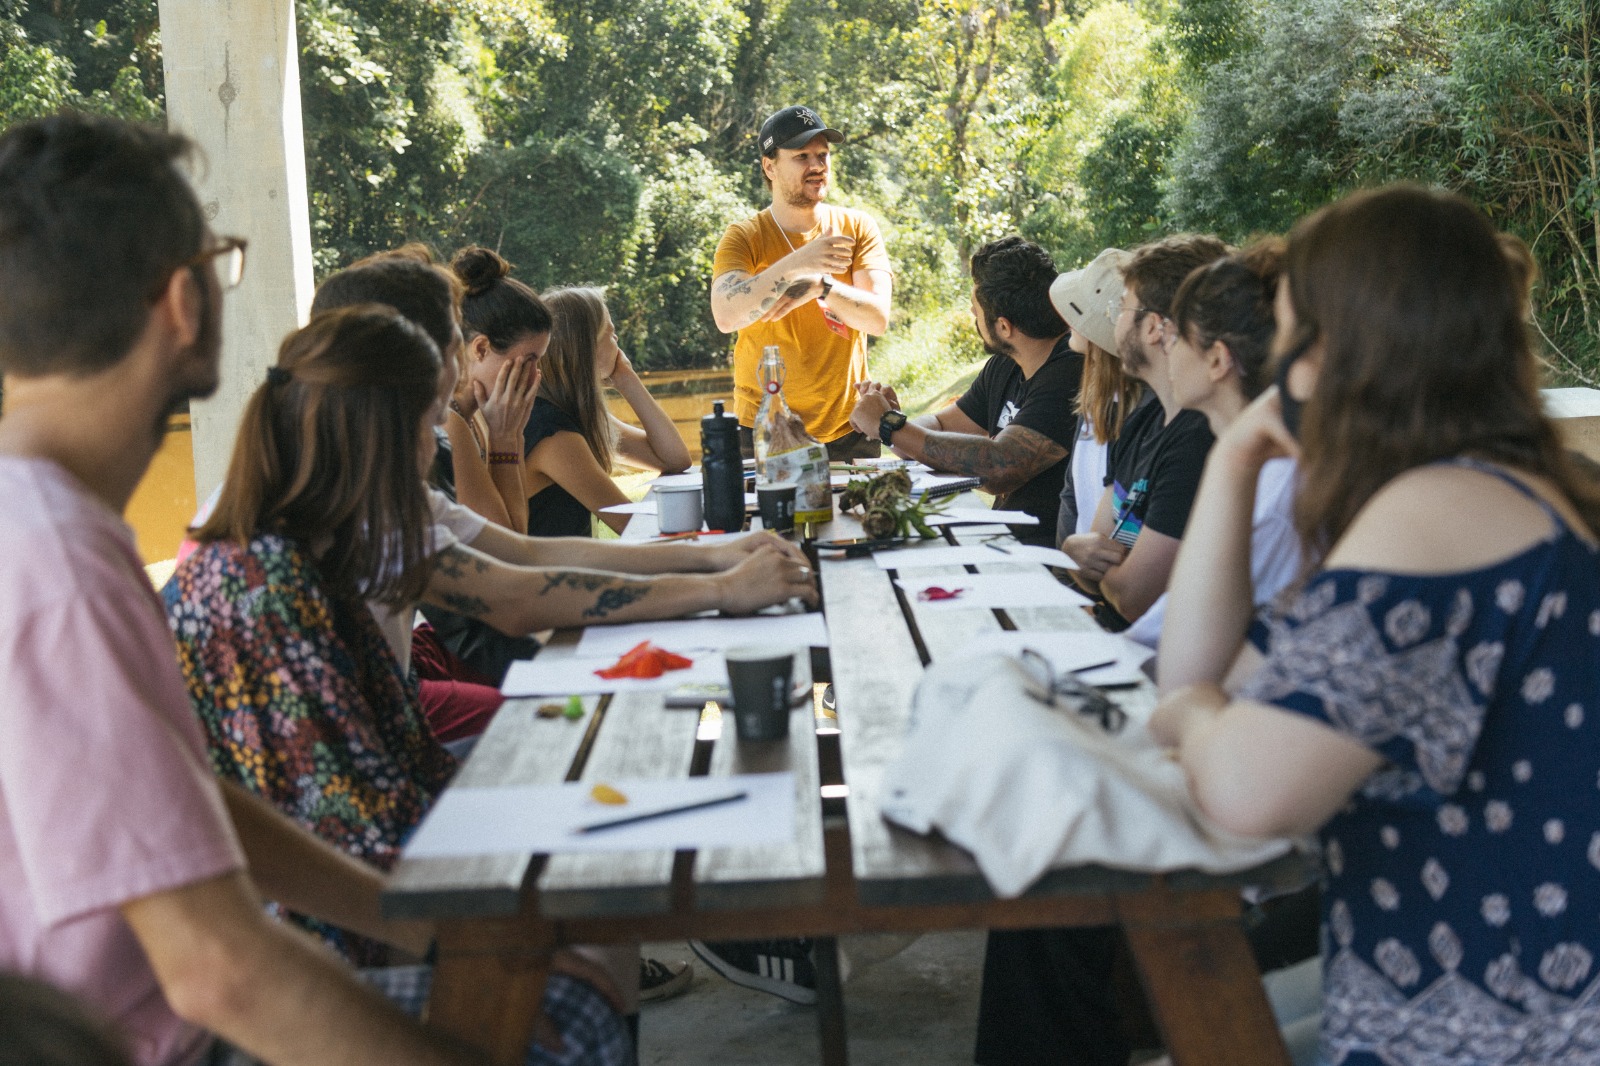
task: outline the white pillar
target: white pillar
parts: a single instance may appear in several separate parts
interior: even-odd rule
[[[312,295],[313,275],[293,0],[158,0],[169,126],[193,138],[201,149],[192,177],[208,222],[216,234],[246,237],[249,245],[244,283],[224,298],[221,386],[214,397],[191,407],[197,498],[204,500],[225,474],[243,406],[273,361],[282,338],[305,321]]]

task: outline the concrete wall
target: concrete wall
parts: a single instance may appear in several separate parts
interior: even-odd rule
[[[243,406],[273,361],[283,336],[304,322],[311,301],[313,281],[293,0],[159,0],[169,124],[197,141],[202,150],[193,178],[213,233],[245,237],[249,244],[244,284],[225,296],[222,384],[214,398],[192,405],[196,496],[204,500],[224,476]]]

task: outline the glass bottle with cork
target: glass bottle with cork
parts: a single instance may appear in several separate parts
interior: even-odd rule
[[[833,517],[833,504],[826,447],[809,435],[801,418],[791,410],[782,394],[785,366],[779,346],[769,345],[764,348],[759,368],[759,379],[763,395],[756,417],[753,433],[758,485],[791,484],[796,486],[795,520],[797,524],[826,522]]]

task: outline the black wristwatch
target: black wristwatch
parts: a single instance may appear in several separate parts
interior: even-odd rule
[[[834,284],[833,280],[828,274],[823,274],[820,279],[821,287],[821,291],[819,299],[824,300],[829,296]]]
[[[903,412],[896,410],[891,410],[881,415],[878,428],[880,442],[887,446],[891,445],[891,439],[894,433],[901,429],[907,424],[908,418]]]

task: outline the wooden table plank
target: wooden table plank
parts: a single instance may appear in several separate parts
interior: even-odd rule
[[[787,741],[741,742],[736,739],[731,712],[723,712],[721,733],[713,747],[709,776],[755,773],[792,772],[795,776],[795,836],[785,843],[741,848],[706,849],[695,856],[696,905],[708,909],[809,904],[820,901],[825,890],[825,863],[815,714],[809,700],[792,711]]]
[[[522,854],[467,858],[403,859],[390,875],[381,901],[384,915],[395,918],[437,918],[514,914],[534,856]],[[584,701],[589,714],[578,720],[539,718],[535,710],[544,699],[509,699],[497,714],[451,785],[474,786],[525,785],[555,783],[565,779],[590,725],[600,699],[591,696]]]
[[[909,718],[910,700],[922,673],[922,664],[887,574],[870,558],[834,560],[823,558],[822,588],[830,633],[830,651],[837,704],[844,779],[850,789],[847,804],[854,872],[861,901],[872,904],[958,902],[974,899],[973,891],[987,891],[969,855],[939,840],[914,835],[887,823],[878,811],[885,770],[900,754]]]
[[[549,917],[572,917],[664,911],[670,907],[673,851],[652,851],[551,855],[539,880],[539,911]],[[661,692],[634,692],[614,694],[580,779],[586,782],[614,782],[632,779],[664,779],[688,776],[699,715],[692,709],[666,709]]]

